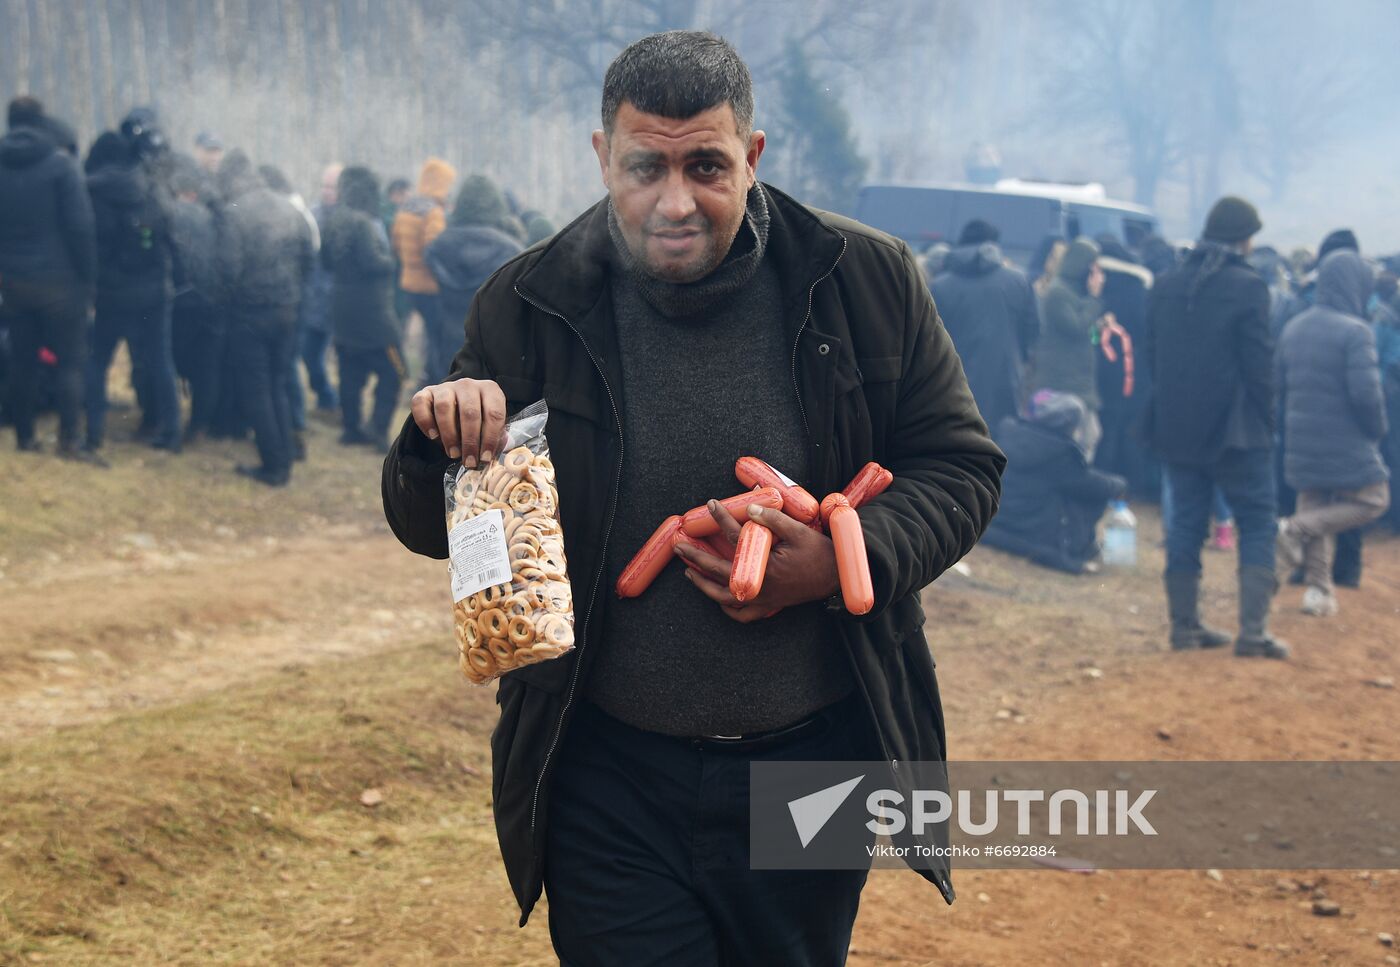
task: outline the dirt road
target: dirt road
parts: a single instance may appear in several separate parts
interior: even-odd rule
[[[455,677],[443,565],[404,553],[377,515],[373,457],[320,446],[290,494],[266,494],[226,477],[227,454],[216,449],[113,471],[114,476],[54,490],[52,460],[0,464],[0,507],[28,507],[24,522],[0,522],[0,776],[19,805],[0,820],[0,959],[102,964],[121,951],[159,950],[170,963],[550,963],[543,915],[518,932],[489,827],[486,740],[495,712],[488,690],[471,690]],[[1216,653],[1168,654],[1150,518],[1139,568],[1089,579],[1053,574],[986,550],[968,558],[969,577],[949,573],[924,596],[955,759],[1400,759],[1400,666],[1400,543],[1382,537],[1368,545],[1365,589],[1341,594],[1342,614],[1326,623],[1296,615],[1297,589],[1283,592],[1277,629],[1295,644],[1296,661],[1269,664]],[[855,964],[1394,964],[1379,934],[1400,934],[1400,874],[1235,872],[954,873],[960,899],[950,909],[930,886],[904,871],[875,871],[865,894],[850,961]],[[1231,557],[1209,556],[1207,612],[1220,626],[1232,625]],[[373,810],[357,801],[366,786],[391,790],[388,805]],[[194,782],[191,760],[219,754],[223,768]],[[96,487],[108,510],[78,526],[75,507],[90,506]],[[1339,917],[1314,917],[1311,900],[1322,895],[1341,904]],[[177,829],[153,815],[161,802],[183,817]]]

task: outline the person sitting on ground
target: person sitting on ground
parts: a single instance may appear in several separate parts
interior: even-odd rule
[[[1032,396],[1029,418],[1007,417],[1000,424],[995,439],[1008,458],[1000,509],[983,539],[986,544],[1029,559],[1041,565],[1076,574],[1097,570],[1098,545],[1096,527],[1110,500],[1123,497],[1128,489],[1124,478],[1092,469],[1087,456],[1094,444],[1095,425],[1083,400],[1072,394],[1043,389]]]

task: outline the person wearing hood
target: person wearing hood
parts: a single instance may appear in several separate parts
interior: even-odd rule
[[[506,210],[504,198],[494,184],[484,176],[474,175],[465,180],[459,192],[446,230],[427,247],[425,261],[438,284],[446,328],[458,339],[465,330],[465,322],[471,302],[478,288],[503,264],[523,250],[518,242],[499,228],[499,220]]]
[[[240,408],[253,430],[261,464],[235,467],[238,473],[273,487],[287,484],[296,447],[286,386],[295,353],[298,315],[304,284],[316,257],[309,223],[289,200],[267,187],[241,149],[226,154],[218,173],[219,190],[224,201],[219,220],[220,279],[229,314],[229,357],[235,368]]]
[[[1276,343],[1289,320],[1316,304],[1318,271],[1323,260],[1336,251],[1349,251],[1360,254],[1359,238],[1350,228],[1339,228],[1328,233],[1318,246],[1317,255],[1310,261],[1307,272],[1302,273],[1297,291],[1278,306],[1272,318],[1272,332]],[[1363,529],[1355,528],[1336,534],[1332,578],[1333,585],[1355,589],[1360,586],[1363,560]],[[1276,449],[1275,471],[1280,515],[1291,514],[1296,508],[1296,493],[1287,482],[1284,467],[1287,457],[1285,444],[1281,439]],[[1288,583],[1295,585],[1305,585],[1304,569],[1300,567],[1293,571]]]
[[[142,423],[153,447],[178,452],[182,441],[180,411],[171,340],[171,305],[173,298],[173,248],[166,208],[161,205],[151,178],[130,137],[107,131],[96,140],[85,161],[88,189],[95,215],[99,266],[92,351],[84,372],[87,418],[85,447],[94,454],[104,446],[107,407],[107,376],[118,345],[125,339],[131,357],[134,382],[143,412]]]
[[[1341,249],[1324,258],[1318,270],[1315,305],[1289,321],[1280,338],[1276,359],[1277,383],[1284,423],[1286,481],[1297,491],[1297,511],[1280,523],[1278,538],[1280,554],[1289,564],[1304,566],[1306,587],[1302,604],[1302,613],[1325,617],[1337,612],[1332,573],[1335,534],[1364,526],[1382,515],[1389,505],[1389,474],[1379,449],[1389,427],[1374,335],[1366,320],[1366,308],[1374,286],[1372,271],[1355,252]]]
[[[958,353],[980,412],[990,427],[998,427],[1006,417],[1016,415],[1023,399],[1023,374],[1040,333],[1040,322],[1034,290],[1022,272],[1006,265],[998,244],[1000,235],[996,227],[977,218],[962,228],[958,245],[948,253],[942,270],[929,287]]]
[[[86,352],[86,325],[96,282],[96,236],[92,205],[75,158],[55,146],[44,125],[43,105],[33,98],[19,97],[8,105],[7,132],[0,140],[0,321],[10,332],[12,359],[7,405],[21,452],[41,449],[35,435],[40,349],[46,346],[56,354],[58,371],[59,454],[81,460],[80,426],[82,399],[82,373]]]
[[[395,261],[381,221],[378,181],[368,168],[354,166],[344,169],[338,183],[338,203],[326,221],[321,260],[332,276],[331,307],[334,340],[340,372],[340,396],[343,424],[341,444],[369,446],[379,452],[387,449],[389,429],[404,376],[397,319],[393,307]],[[362,396],[371,375],[375,378],[374,403],[368,425],[363,423]]]
[[[1099,404],[1096,370],[1097,336],[1101,325],[1112,323],[1112,316],[1106,316],[1100,298],[1105,280],[1104,272],[1098,263],[1100,253],[1097,245],[1089,238],[1079,238],[1070,244],[1062,256],[1054,282],[1045,291],[1041,305],[1042,326],[1041,337],[1035,352],[1034,387],[1073,393],[1089,406],[1092,418],[1097,421]]]
[[[1090,467],[1087,455],[1094,447],[1094,423],[1085,403],[1074,395],[1042,389],[1030,401],[1028,419],[1009,414],[999,425],[995,439],[1008,459],[1000,507],[982,541],[987,544],[1052,568],[1076,574],[1094,570],[1099,551],[1096,528],[1110,500],[1126,496],[1126,480]]]
[[[434,384],[445,378],[453,354],[458,344],[454,334],[445,331],[437,283],[425,262],[425,250],[446,228],[445,205],[457,172],[447,161],[431,156],[424,164],[420,173],[417,193],[409,197],[395,215],[391,228],[392,249],[400,266],[399,286],[408,294],[410,304],[423,320],[425,349],[422,385]]]
[[[1170,641],[1174,651],[1227,645],[1229,637],[1202,625],[1199,610],[1201,550],[1207,536],[1215,489],[1219,487],[1234,514],[1238,535],[1239,634],[1234,644],[1237,657],[1287,658],[1288,647],[1268,634],[1267,621],[1277,587],[1274,546],[1277,529],[1272,453],[1275,415],[1269,327],[1269,289],[1247,260],[1253,236],[1263,227],[1256,209],[1242,198],[1224,197],[1211,208],[1202,237],[1185,262],[1156,280],[1149,300],[1143,358],[1154,385],[1145,416],[1145,436],[1162,461],[1173,504],[1167,531],[1164,581],[1171,624]]]

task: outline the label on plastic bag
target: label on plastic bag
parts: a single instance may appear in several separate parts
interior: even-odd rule
[[[503,513],[498,509],[483,512],[454,527],[448,535],[452,591],[454,604],[490,586],[510,583],[512,574],[504,531]]]

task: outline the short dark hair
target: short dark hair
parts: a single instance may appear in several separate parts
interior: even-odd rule
[[[604,80],[602,102],[602,121],[605,134],[610,138],[620,106],[627,101],[640,111],[680,121],[727,102],[733,109],[739,134],[745,136],[752,131],[754,108],[752,81],[748,68],[733,47],[721,37],[705,31],[671,31],[647,36],[625,48],[608,67]]]
[[[10,129],[25,126],[32,126],[37,124],[44,118],[44,106],[38,99],[27,95],[21,95],[11,100],[8,105],[7,112],[7,124]]]

